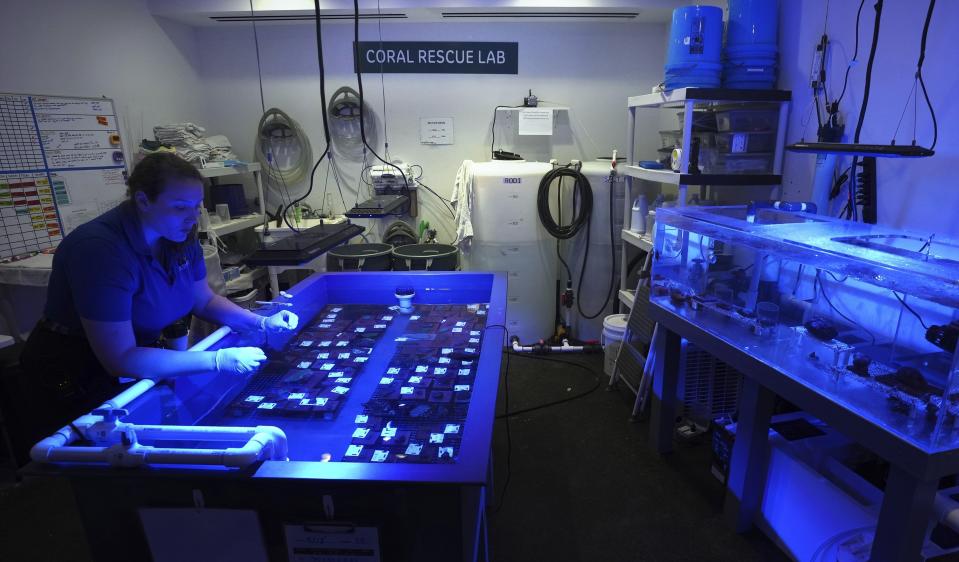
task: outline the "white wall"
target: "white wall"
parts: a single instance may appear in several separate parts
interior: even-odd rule
[[[4,0],[0,20],[0,91],[85,96],[106,96],[114,99],[124,130],[127,148],[135,146],[142,137],[152,138],[152,128],[155,124],[181,120],[202,120],[202,102],[197,83],[197,74],[192,60],[195,54],[194,30],[181,24],[155,18],[149,13],[144,0],[99,0],[95,2],[66,2],[50,0]]]
[[[154,18],[142,0],[99,0],[95,2],[69,2],[46,0],[3,0],[0,10],[0,92],[112,97],[115,101],[128,155],[143,136],[151,138],[154,124],[183,120],[202,120],[203,103],[197,83],[197,73],[191,60],[195,51],[194,31],[184,25]],[[39,318],[45,298],[45,287],[8,287],[19,332],[26,334]],[[12,333],[1,320],[0,332]]]
[[[925,159],[879,159],[878,218],[880,224],[896,227],[937,233],[942,236],[959,237],[959,222],[955,218],[959,202],[959,192],[956,188],[956,170],[959,165],[959,108],[955,101],[959,93],[959,74],[955,69],[955,50],[952,38],[959,33],[959,2],[939,1],[929,33],[923,73],[939,124],[939,138],[935,156]],[[883,11],[879,46],[874,66],[872,88],[860,142],[889,144],[912,86],[927,1],[886,0]],[[788,137],[790,142],[804,138],[815,141],[816,120],[814,113],[809,113],[811,98],[808,78],[814,47],[823,31],[826,0],[781,0],[780,31],[780,87],[792,90],[794,99]],[[841,89],[847,62],[853,57],[855,20],[859,2],[852,0],[833,1],[829,3],[827,33],[833,42],[832,63],[827,81],[830,100],[835,99]],[[852,140],[862,99],[865,72],[874,21],[874,0],[866,0],[861,22],[859,62],[850,73],[848,90],[840,109],[846,120],[847,143]],[[815,156],[788,153],[785,162],[785,192],[790,199],[810,197]],[[918,143],[928,147],[932,141],[931,119],[920,93],[917,133]],[[913,107],[911,101],[896,142],[906,145],[912,141]],[[808,127],[802,125],[810,115]],[[849,166],[848,158],[840,166]]]
[[[522,153],[527,159],[546,159],[551,155],[563,160],[609,155],[613,147],[625,151],[625,98],[646,91],[662,79],[666,27],[662,24],[610,23],[382,23],[382,40],[518,41],[519,45],[519,75],[384,75],[391,157],[424,166],[423,182],[448,198],[457,168],[464,159],[489,160],[490,127],[494,105],[518,105],[530,87],[542,99],[571,107],[569,115],[559,115],[552,147],[541,139],[516,141],[503,126],[502,113],[497,121],[497,147]],[[199,70],[208,100],[206,126],[229,136],[241,157],[251,158],[256,125],[261,114],[251,24],[223,24],[198,30]],[[318,73],[313,25],[258,25],[266,107],[276,106],[286,111],[306,129],[317,155],[323,147]],[[351,60],[352,24],[323,24],[328,97],[342,85],[356,86]],[[455,124],[455,145],[429,146],[419,144],[419,117],[453,116]],[[440,227],[440,241],[451,240],[449,215],[432,196],[420,190],[420,200],[425,211],[421,217]],[[366,98],[378,121],[384,120],[380,76],[367,74],[363,76]],[[354,204],[358,161],[341,160],[348,184],[347,205]],[[360,30],[361,40],[377,40],[377,24],[363,23]],[[325,163],[318,172],[316,193],[321,192],[325,173]],[[652,135],[647,141],[653,149],[659,137]],[[339,212],[342,207],[337,194],[334,208]],[[319,195],[309,199],[310,204],[320,204]]]

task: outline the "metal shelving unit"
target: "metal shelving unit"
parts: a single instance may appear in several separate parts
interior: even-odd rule
[[[785,148],[785,139],[791,95],[791,91],[773,90],[736,90],[713,88],[685,88],[662,92],[628,97],[627,102],[627,161],[618,167],[618,172],[625,176],[624,225],[629,225],[632,201],[638,192],[634,187],[633,180],[640,180],[678,186],[678,205],[686,205],[688,186],[779,186],[779,196],[782,196],[782,159]],[[779,104],[779,111],[772,173],[756,174],[700,174],[691,172],[689,158],[693,133],[693,112],[697,108],[730,103],[741,104],[746,103]],[[684,112],[682,135],[682,158],[679,171],[647,169],[637,165],[635,138],[638,109],[681,108]],[[622,235],[623,242],[620,259],[622,264],[619,297],[621,309],[633,307],[632,288],[627,283],[628,272],[625,266],[629,261],[630,254],[635,251],[648,252],[652,250],[654,232],[650,231],[643,235],[624,229]],[[657,126],[650,130],[659,131]]]
[[[256,227],[265,223],[265,203],[261,175],[261,167],[259,163],[248,163],[241,166],[204,168],[199,169],[200,175],[211,180],[211,184],[216,185],[219,179],[234,176],[239,176],[252,173],[257,189],[259,205],[259,213],[240,217],[232,218],[229,222],[212,226],[208,229],[219,236],[223,236],[243,230]]]
[[[198,169],[201,176],[210,180],[212,186],[216,185],[221,178],[239,177],[248,174],[252,174],[256,186],[259,205],[259,213],[236,217],[225,223],[210,225],[209,229],[200,232],[202,236],[207,236],[210,232],[220,237],[264,225],[267,220],[264,195],[261,176],[261,164],[253,162],[237,166],[202,168]],[[243,274],[238,278],[226,283],[227,294],[246,289],[257,279],[263,277],[266,273],[266,268],[256,268]],[[275,289],[273,295],[277,294]]]

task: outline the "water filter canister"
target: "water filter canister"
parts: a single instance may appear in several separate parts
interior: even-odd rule
[[[646,234],[646,218],[648,214],[648,202],[645,195],[641,194],[634,200],[631,211],[631,215],[630,230],[641,234]]]

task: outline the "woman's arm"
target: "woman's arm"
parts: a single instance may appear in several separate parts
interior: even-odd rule
[[[137,346],[131,321],[96,321],[81,318],[86,336],[98,360],[110,375],[139,378],[159,379],[175,376],[217,372],[216,352],[188,352],[141,347]]]
[[[296,329],[298,322],[298,317],[289,310],[282,310],[270,316],[261,316],[239,306],[223,296],[217,295],[210,289],[205,279],[194,282],[193,292],[194,298],[193,313],[203,319],[216,324],[225,324],[236,330],[249,331],[259,330],[276,332]]]
[[[194,282],[193,290],[194,304],[192,311],[195,315],[206,321],[219,325],[227,325],[238,331],[253,331],[263,329],[263,324],[265,317],[255,314],[248,310],[243,308],[224,297],[213,293],[206,280],[202,279]]]

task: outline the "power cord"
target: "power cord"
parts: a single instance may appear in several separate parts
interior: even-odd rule
[[[324,108],[322,115],[323,128],[326,145],[309,174],[310,179],[307,191],[300,197],[286,205],[282,213],[283,219],[292,232],[299,234],[300,230],[291,223],[288,214],[289,209],[301,201],[305,200],[312,192],[314,185],[315,174],[321,162],[330,154],[331,136],[328,121],[327,113]],[[319,0],[314,0],[315,26],[320,81],[321,107],[326,108],[325,73],[325,68],[323,54],[320,9]]]
[[[822,270],[818,269],[817,268],[815,281],[818,283],[819,289],[830,308],[840,316],[851,324],[861,329],[869,335],[872,341],[873,346],[876,342],[876,338],[874,334],[863,326],[844,314],[835,307],[829,298],[825,290],[825,285],[822,280],[820,275]]]
[[[499,109],[513,109],[526,107],[522,105],[517,106],[497,105],[494,110],[491,128],[491,159],[495,160],[495,151],[495,129],[497,113]]]
[[[601,385],[601,378],[592,368],[575,362],[546,357],[540,355],[520,354],[508,350],[506,354],[529,359],[562,364],[576,367],[587,371],[595,377],[594,385],[587,390],[571,396],[515,411],[508,410],[504,413],[497,416],[497,419],[506,419],[520,415],[544,409],[586,397],[598,389]]]
[[[861,2],[857,12],[855,27],[855,45],[853,57],[849,62],[846,69],[844,78],[843,87],[839,96],[834,103],[834,106],[838,112],[838,107],[844,97],[847,90],[849,75],[853,66],[858,63],[859,43],[859,30],[861,14],[866,0],[861,0]]]
[[[375,158],[384,164],[393,168],[398,172],[403,179],[404,183],[404,191],[407,196],[410,197],[409,183],[405,173],[396,165],[382,158],[368,142],[365,132],[365,125],[364,110],[365,106],[364,97],[364,90],[362,78],[362,72],[358,63],[356,66],[356,74],[360,104],[360,133],[363,144]],[[359,26],[360,16],[358,0],[353,0],[354,14],[354,56],[356,61],[360,61],[359,52]]]

